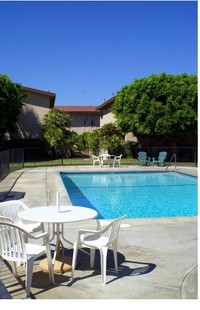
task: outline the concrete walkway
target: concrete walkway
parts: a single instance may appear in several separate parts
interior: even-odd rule
[[[146,219],[126,219],[122,225],[119,235],[119,245],[118,249],[119,271],[117,277],[113,270],[113,264],[112,251],[108,252],[107,286],[101,286],[101,277],[99,261],[97,256],[94,270],[89,270],[89,257],[81,252],[78,257],[78,268],[75,274],[75,281],[70,283],[70,272],[56,275],[56,282],[55,286],[50,285],[47,274],[40,270],[37,262],[35,266],[31,291],[31,299],[157,299],[197,299],[197,226],[197,217],[184,217],[180,218]],[[5,200],[14,199],[21,199],[30,207],[55,204],[56,191],[61,191],[61,204],[71,204],[59,175],[60,171],[66,172],[79,171],[99,171],[99,168],[80,166],[72,167],[57,167],[25,169],[12,173],[0,183],[0,198]],[[19,272],[20,278],[16,280],[4,263],[0,275],[0,293],[4,291],[0,298],[7,298],[20,299],[24,298],[23,280],[25,279],[25,270],[21,266]],[[75,240],[77,230],[84,227],[93,228],[96,220],[91,220],[80,223],[65,225],[65,232],[70,240]],[[114,168],[114,171],[142,171],[165,170],[161,168],[130,166],[132,167]],[[197,176],[197,168],[190,168],[178,167],[177,171]],[[72,247],[66,243],[66,254],[72,257]],[[105,171],[113,171],[113,168],[105,168]]]

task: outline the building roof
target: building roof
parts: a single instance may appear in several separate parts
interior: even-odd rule
[[[70,113],[100,113],[98,112],[102,109],[105,109],[108,105],[108,107],[113,104],[116,97],[117,96],[113,96],[113,97],[106,101],[102,104],[98,106],[55,106],[54,108],[58,110],[64,111]]]
[[[113,97],[106,101],[95,109],[100,110],[102,110],[100,109],[107,107],[105,106],[109,106],[113,104],[116,97],[117,96],[113,96]]]
[[[65,112],[72,113],[99,113],[96,106],[55,106],[54,109],[60,110]]]
[[[34,93],[39,94],[50,97],[50,107],[53,108],[54,106],[56,95],[56,94],[49,91],[45,91],[32,88],[23,86],[21,86],[21,90],[26,93]]]

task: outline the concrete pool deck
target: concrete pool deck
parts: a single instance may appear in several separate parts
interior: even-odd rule
[[[70,271],[63,274],[57,274],[55,278],[56,282],[55,286],[49,285],[48,275],[40,271],[37,262],[35,266],[31,290],[31,299],[129,299],[198,299],[197,278],[197,270],[198,260],[197,255],[198,239],[197,217],[179,217],[175,218],[149,219],[126,219],[122,225],[119,234],[118,256],[119,272],[117,276],[113,271],[113,265],[112,252],[108,252],[107,286],[101,286],[101,277],[99,261],[97,256],[94,270],[89,270],[89,257],[81,253],[78,260],[79,264],[75,274],[75,281],[70,284]],[[30,207],[55,205],[56,191],[61,192],[61,204],[71,204],[59,174],[61,172],[118,171],[165,171],[165,167],[148,167],[130,166],[118,168],[101,168],[89,166],[63,166],[59,167],[45,167],[29,169],[24,169],[13,172],[0,182],[0,199],[22,199]],[[24,299],[24,290],[22,281],[25,277],[24,269],[20,267],[20,280],[16,279],[4,263],[0,275],[0,298]],[[65,224],[65,232],[70,240],[75,240],[76,233],[79,228],[93,228],[96,220],[90,220],[72,224]],[[176,171],[196,176],[198,172],[197,167],[177,167]],[[67,255],[72,256],[71,246],[65,243]]]

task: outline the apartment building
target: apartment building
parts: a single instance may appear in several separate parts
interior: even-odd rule
[[[55,100],[56,94],[49,91],[44,91],[27,87],[22,86],[21,89],[22,94],[26,94],[28,96],[24,100],[23,104],[22,109],[19,116],[19,132],[13,136],[14,138],[31,139],[37,138],[41,138],[43,134],[43,130],[42,128],[44,116],[50,112],[54,107]]]
[[[58,110],[63,111],[69,114],[71,121],[71,130],[75,131],[76,133],[81,134],[85,132],[91,132],[96,129],[100,128],[100,123],[99,112],[96,106],[55,106],[54,109]]]

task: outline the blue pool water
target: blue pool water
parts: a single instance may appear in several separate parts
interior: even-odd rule
[[[115,218],[126,214],[128,218],[149,218],[166,217],[189,216],[197,216],[197,178],[177,173],[157,173],[133,173],[127,172],[120,173],[116,172],[112,173],[101,173],[60,173],[63,182],[73,205],[78,205],[92,208],[98,211],[98,218]]]

